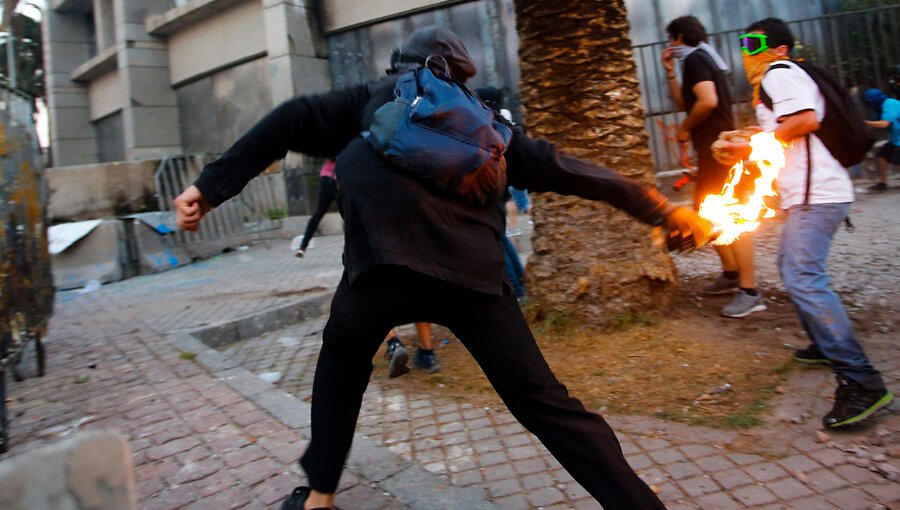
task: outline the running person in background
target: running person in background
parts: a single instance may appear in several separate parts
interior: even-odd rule
[[[299,258],[303,257],[316,231],[321,220],[337,197],[338,192],[337,183],[334,173],[335,163],[334,159],[326,159],[320,170],[320,183],[317,202],[317,208],[308,223],[299,248],[294,255]]]
[[[670,22],[666,29],[669,45],[663,52],[663,62],[671,95],[679,108],[688,114],[677,130],[676,139],[683,144],[691,140],[697,156],[697,174],[695,185],[694,205],[696,210],[707,195],[720,193],[729,176],[730,167],[719,163],[712,155],[711,146],[721,132],[735,129],[731,109],[732,102],[725,73],[729,68],[719,54],[708,44],[705,27],[694,16],[682,16]],[[729,246],[715,246],[723,268],[723,273],[703,289],[705,294],[714,295],[736,293],[734,299],[720,311],[724,316],[738,318],[766,309],[765,299],[756,287],[753,236],[746,233]],[[675,60],[681,61],[684,83],[679,83],[675,70]]]
[[[871,187],[871,191],[884,191],[888,189],[889,165],[893,166],[900,165],[900,100],[888,97],[885,93],[878,89],[869,89],[864,94],[864,99],[868,107],[877,115],[879,120],[865,122],[869,127],[889,130],[889,139],[878,150],[876,154],[878,169],[878,182]]]

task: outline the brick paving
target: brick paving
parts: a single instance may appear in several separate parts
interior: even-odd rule
[[[270,311],[332,290],[340,277],[341,237],[321,237],[302,260],[293,259],[286,240],[274,240],[175,270],[107,285],[94,293],[60,292],[47,343],[48,375],[10,384],[11,457],[79,429],[114,428],[130,438],[141,509],[271,508],[303,478],[296,461],[308,438],[308,400],[324,317],[315,317],[254,336],[236,338],[214,351],[185,333],[229,323],[246,325]],[[900,508],[900,418],[896,403],[875,422],[846,433],[817,438],[818,418],[828,410],[833,382],[827,370],[803,370],[790,380],[786,394],[776,397],[767,426],[743,432],[708,429],[634,416],[607,415],[631,464],[671,509],[851,509]],[[346,509],[451,508],[465,500],[467,508],[543,509],[601,508],[500,404],[476,406],[460,398],[424,396],[413,387],[386,388],[374,377],[365,397],[354,448],[336,503]],[[894,261],[900,246],[900,225],[893,221],[897,194],[862,196],[854,207],[857,233],[838,233],[831,262],[836,287],[856,309],[893,306],[900,292],[900,273]],[[886,313],[862,339],[876,366],[882,370],[895,394],[900,394],[900,364],[896,318]],[[676,259],[683,274],[693,276],[714,272],[718,265],[711,251]],[[760,242],[760,281],[774,289],[780,285],[773,263],[773,243]],[[759,238],[770,239],[778,232],[776,222]],[[516,239],[522,251],[529,251],[527,235]]]

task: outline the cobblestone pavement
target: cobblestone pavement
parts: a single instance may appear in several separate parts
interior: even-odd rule
[[[271,508],[303,478],[295,462],[308,438],[308,399],[324,318],[314,318],[211,349],[183,333],[228,323],[237,331],[268,312],[333,289],[340,277],[340,236],[318,238],[303,260],[294,259],[285,240],[275,240],[164,273],[130,279],[84,294],[74,291],[59,293],[47,343],[48,374],[10,385],[11,457],[80,428],[113,428],[130,439],[142,509]],[[855,509],[900,508],[900,419],[896,403],[875,422],[847,433],[818,435],[818,418],[828,410],[833,383],[827,370],[803,370],[790,380],[787,391],[775,400],[769,426],[742,432],[698,428],[636,416],[607,416],[632,466],[657,490],[670,509]],[[461,398],[424,397],[413,387],[383,388],[375,377],[367,393],[350,462],[336,503],[344,509],[447,508],[600,508],[539,444],[500,406],[475,406]],[[895,394],[900,394],[900,362],[896,318],[900,271],[894,261],[900,246],[900,225],[896,221],[897,193],[861,196],[853,211],[857,232],[837,234],[831,262],[834,284],[855,310],[884,309],[862,339],[875,365],[882,370]],[[780,288],[773,261],[778,222],[771,222],[758,236],[759,277],[764,288]],[[684,276],[708,275],[718,269],[714,253],[703,252],[676,259]],[[521,251],[528,252],[527,222],[521,222],[526,235],[517,239]]]

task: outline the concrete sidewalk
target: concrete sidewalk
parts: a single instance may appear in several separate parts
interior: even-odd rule
[[[10,384],[11,451],[2,458],[11,457],[79,429],[114,429],[129,437],[142,509],[272,508],[304,478],[295,463],[308,438],[308,398],[328,297],[341,276],[341,236],[319,237],[304,259],[295,259],[285,240],[271,241],[168,272],[117,282],[92,293],[60,292],[47,343],[48,375]],[[817,437],[818,417],[827,410],[832,384],[828,370],[800,372],[786,395],[776,398],[771,425],[753,432],[766,454],[746,454],[731,446],[741,441],[743,433],[684,426],[643,417],[608,416],[633,467],[657,490],[670,509],[788,508],[793,509],[871,509],[900,507],[900,420],[896,403],[873,424],[825,439]],[[374,381],[367,392],[353,451],[336,503],[343,509],[538,508],[600,508],[535,440],[501,407],[476,407],[458,399],[425,398],[413,389],[387,390]],[[895,262],[900,238],[896,192],[861,197],[854,207],[857,233],[837,235],[832,262],[835,286],[859,306],[897,306],[900,270]],[[896,322],[886,322],[881,332],[862,338],[876,366],[882,370],[895,394],[900,394],[900,365]],[[718,269],[713,253],[705,252],[676,259],[684,275],[708,274]],[[759,252],[761,281],[777,288],[771,242]],[[527,253],[528,227],[519,248]]]

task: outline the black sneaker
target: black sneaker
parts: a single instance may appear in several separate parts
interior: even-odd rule
[[[794,360],[801,363],[808,364],[817,364],[832,365],[831,361],[825,357],[818,347],[814,344],[810,344],[810,346],[804,349],[796,350],[794,354]]]
[[[305,503],[309,496],[311,489],[305,486],[294,488],[294,491],[283,502],[281,506],[281,510],[304,510]],[[329,508],[316,508],[315,510],[332,510]],[[335,506],[333,510],[338,510]]]
[[[871,186],[867,189],[870,191],[875,192],[879,192],[886,191],[888,188],[887,184],[882,182],[879,182]]]
[[[310,493],[310,488],[304,486],[295,488],[291,494],[284,500],[281,506],[281,510],[304,510],[304,505]]]
[[[407,366],[408,354],[401,340],[395,336],[388,340],[387,347],[385,354],[385,358],[389,363],[389,378],[395,378],[401,376],[409,372],[409,368]]]
[[[859,422],[867,418],[876,411],[888,405],[893,400],[893,396],[888,389],[868,390],[855,381],[843,378],[838,378],[838,386],[835,393],[835,401],[833,409],[823,419],[823,425],[827,428],[839,428]]]
[[[433,350],[428,350],[419,348],[417,351],[413,362],[415,366],[424,370],[428,373],[434,373],[440,370],[440,366],[436,356]]]

